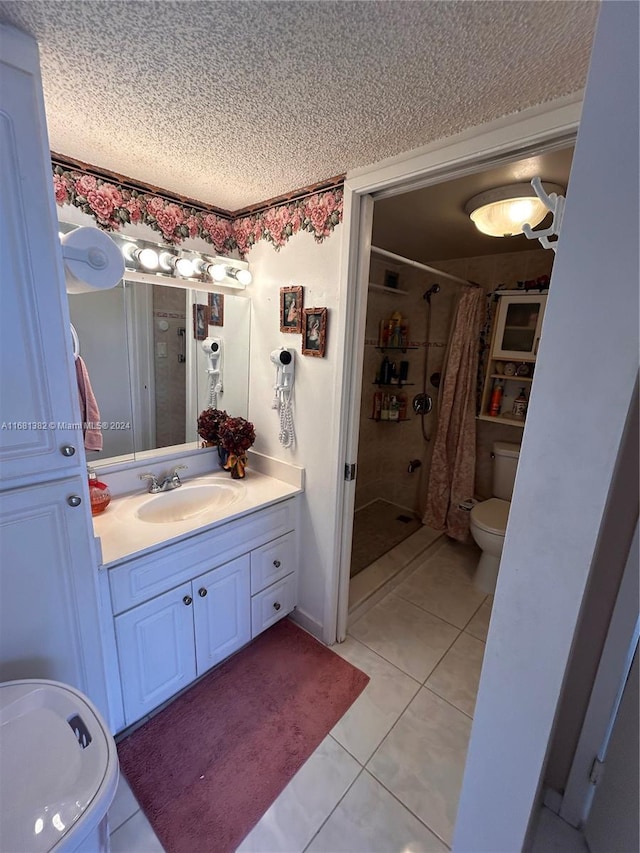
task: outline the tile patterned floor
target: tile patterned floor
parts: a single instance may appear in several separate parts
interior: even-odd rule
[[[239,853],[358,853],[441,853],[448,850],[451,842],[493,598],[476,591],[470,579],[479,555],[478,549],[442,539],[415,561],[411,573],[362,613],[350,626],[347,639],[333,650],[370,675],[370,683],[238,848]],[[110,812],[111,841],[113,853],[154,853],[163,849],[123,779]],[[576,851],[563,845],[547,849]]]

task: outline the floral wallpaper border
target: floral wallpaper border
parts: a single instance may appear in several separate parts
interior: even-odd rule
[[[71,204],[93,217],[100,228],[109,231],[120,231],[127,223],[144,224],[159,232],[165,242],[176,245],[188,238],[200,237],[212,245],[218,254],[227,254],[236,248],[243,257],[258,240],[268,240],[277,251],[295,234],[301,231],[311,232],[317,242],[323,242],[343,219],[343,180],[333,186],[314,192],[309,188],[302,189],[296,198],[274,203],[264,209],[248,215],[222,215],[206,208],[199,208],[158,191],[154,193],[75,166],[56,158],[52,162],[55,199],[58,205]]]

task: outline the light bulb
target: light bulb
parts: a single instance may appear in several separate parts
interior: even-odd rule
[[[133,262],[137,257],[137,252],[138,250],[135,244],[131,243],[126,243],[122,248],[122,253],[126,260]]]
[[[159,263],[161,268],[166,271],[169,272],[173,270],[175,261],[175,257],[170,253],[166,251],[162,251],[159,257]]]
[[[186,277],[191,277],[194,273],[194,265],[192,261],[187,258],[182,257],[177,260],[175,264],[175,268],[179,275]]]
[[[154,249],[146,248],[139,251],[136,256],[141,266],[148,270],[155,270],[158,268],[159,262],[158,254]]]
[[[226,276],[226,267],[222,264],[213,264],[208,267],[208,272],[212,279],[216,281],[223,281]]]
[[[235,275],[236,279],[240,284],[245,285],[249,285],[252,280],[252,276],[251,272],[247,269],[238,269]]]

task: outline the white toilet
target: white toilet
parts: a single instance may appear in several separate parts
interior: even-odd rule
[[[474,584],[483,591],[493,595],[495,591],[499,567],[516,473],[520,449],[520,445],[507,442],[494,442],[492,457],[493,461],[492,498],[478,503],[472,508],[470,516],[470,530],[474,540],[483,551],[474,577]]]
[[[115,743],[102,717],[87,697],[72,687],[58,682],[36,679],[0,683],[0,850],[36,853],[109,853],[108,811],[116,791],[119,775],[118,758]]]

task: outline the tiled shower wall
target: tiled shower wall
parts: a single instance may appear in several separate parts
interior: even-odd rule
[[[411,402],[415,394],[422,392],[425,373],[425,353],[427,357],[426,391],[437,399],[437,389],[429,384],[429,377],[442,368],[448,336],[461,286],[436,275],[405,266],[398,266],[371,255],[370,283],[383,284],[386,269],[399,273],[398,290],[407,290],[407,295],[370,290],[367,310],[356,497],[356,510],[379,497],[421,514],[424,510],[429,468],[436,425],[435,411],[424,418],[425,430],[431,441],[424,441],[421,429],[421,418],[413,413]],[[404,389],[409,398],[408,421],[404,423],[372,421],[373,394],[379,389],[374,384],[384,353],[377,347],[381,320],[389,318],[395,310],[409,319],[410,349],[406,351],[386,351],[391,361],[409,361],[408,385]],[[519,281],[551,273],[554,253],[541,249],[444,261],[435,260],[428,262],[441,270],[478,283],[489,292],[501,284],[514,289]],[[485,498],[491,494],[491,445],[497,440],[521,443],[522,429],[514,426],[477,421],[476,497]],[[432,312],[429,341],[426,340],[427,304],[422,295],[435,282],[441,285],[441,291],[431,297]],[[408,473],[409,461],[418,458],[422,465],[412,474]]]

